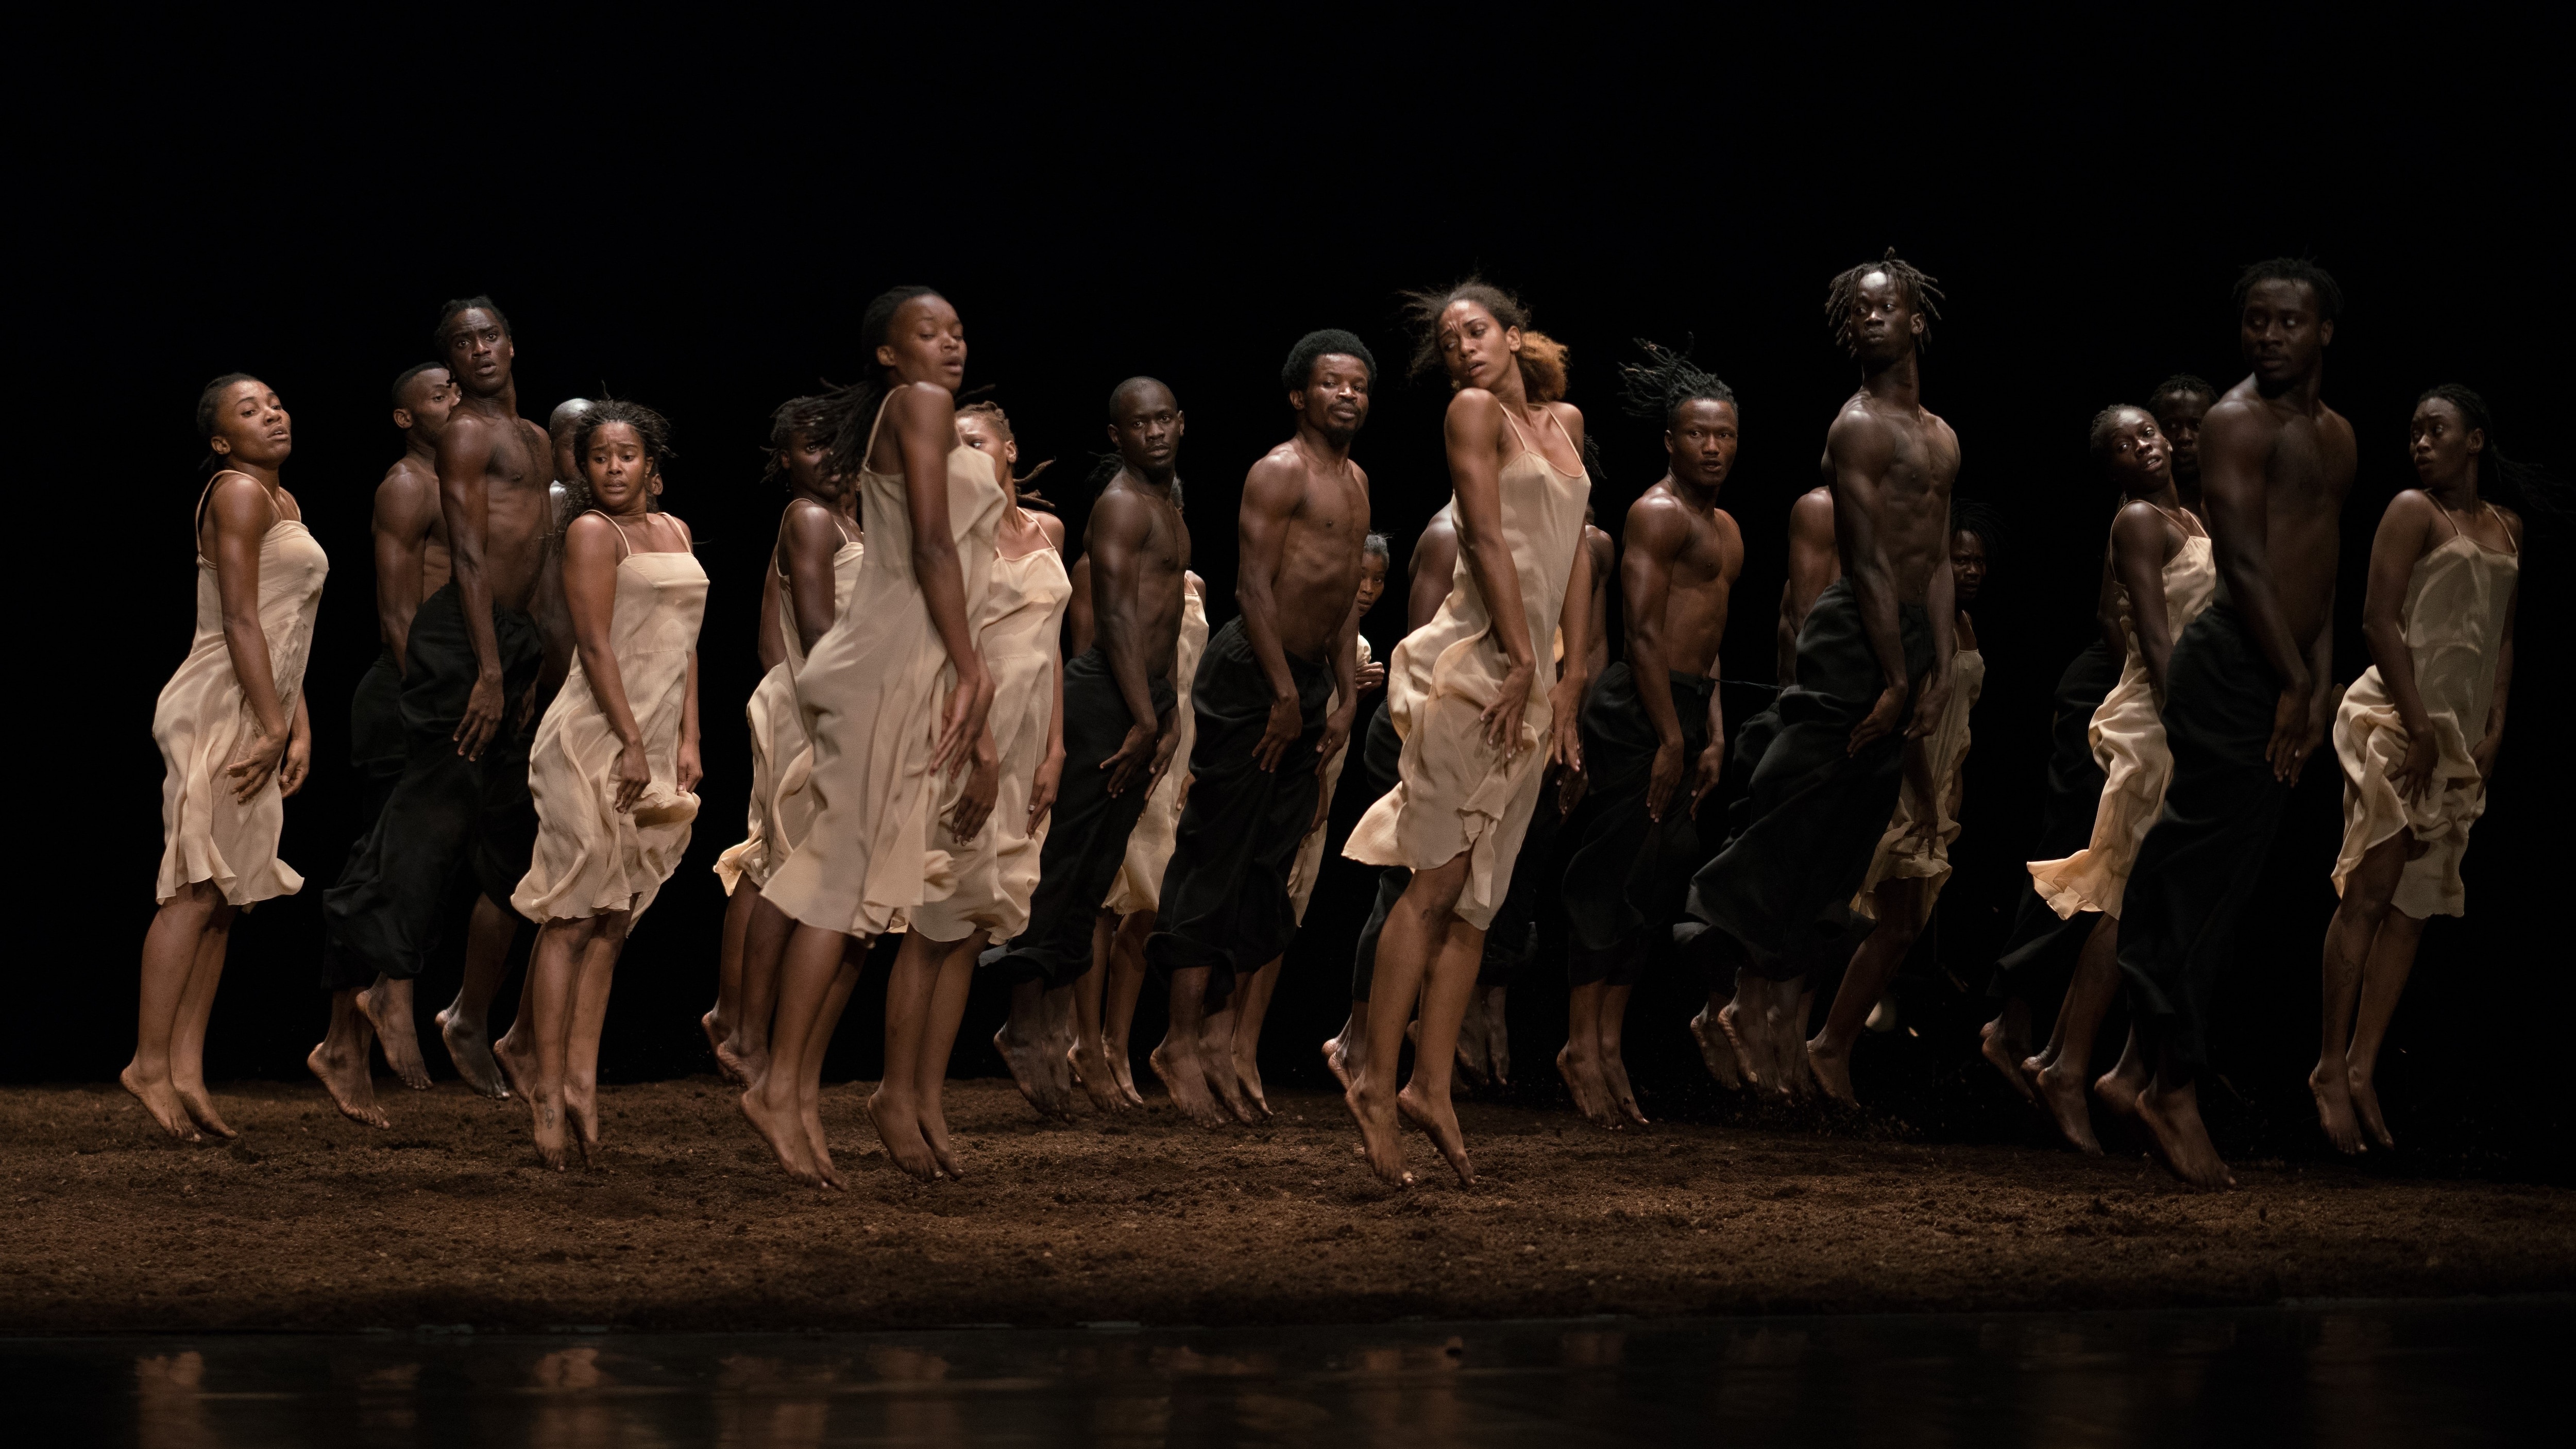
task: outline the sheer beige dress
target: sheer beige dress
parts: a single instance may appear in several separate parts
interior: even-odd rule
[[[746,838],[723,852],[713,866],[729,896],[743,879],[760,889],[803,837],[814,813],[809,785],[812,757],[795,697],[794,682],[805,658],[785,571],[778,569],[772,554],[780,600],[778,621],[784,658],[763,677],[745,708],[752,755],[752,778]],[[832,557],[836,621],[848,608],[865,548],[835,516],[843,541]]]
[[[1980,650],[1954,650],[1950,674],[1951,691],[1944,710],[1923,745],[1934,797],[1927,800],[1911,772],[1904,781],[1896,809],[1851,909],[1875,919],[1874,887],[1886,879],[1921,879],[1927,882],[1921,905],[1928,914],[1952,872],[1948,849],[1960,833],[1958,813],[1963,795],[1964,763],[1970,749],[1970,714],[1981,692],[1986,669]]]
[[[1302,841],[1288,882],[1295,920],[1301,924],[1319,876],[1329,822],[1330,805],[1346,762],[1351,741],[1347,737],[1342,746],[1325,763],[1320,772],[1319,782],[1326,818],[1315,826]],[[1364,635],[1356,639],[1358,668],[1364,669],[1373,661],[1373,649]],[[1365,721],[1355,718],[1354,736],[1365,727]],[[1336,698],[1332,707],[1339,708],[1342,701]]]
[[[904,476],[862,469],[858,479],[870,538],[851,599],[794,679],[812,759],[809,785],[815,812],[807,831],[764,889],[764,898],[801,924],[863,937],[886,934],[900,914],[955,893],[957,851],[974,843],[956,841],[938,817],[940,803],[963,777],[934,779],[930,769],[955,673],[913,569],[909,504]],[[959,443],[945,458],[950,530],[962,570],[969,636],[981,631],[1005,497],[992,457]],[[869,457],[884,415],[881,407],[867,445]]]
[[[1386,670],[1390,719],[1402,740],[1398,784],[1371,807],[1350,836],[1343,854],[1365,864],[1432,870],[1468,853],[1471,862],[1455,913],[1479,931],[1489,926],[1507,891],[1512,870],[1541,788],[1553,720],[1548,692],[1554,682],[1549,660],[1591,489],[1588,473],[1556,471],[1506,410],[1520,450],[1499,472],[1501,526],[1521,594],[1534,670],[1513,748],[1507,753],[1488,743],[1479,715],[1496,700],[1509,668],[1463,546],[1454,567],[1451,590],[1432,620],[1397,644]]]
[[[238,801],[226,770],[255,724],[228,652],[216,565],[200,552],[196,557],[196,624],[190,651],[157,698],[152,735],[165,761],[162,813],[165,845],[156,886],[156,901],[167,901],[191,884],[210,881],[230,905],[241,906],[299,891],[304,879],[277,857],[283,818],[282,794],[275,775],[248,801]],[[291,723],[294,717],[328,565],[327,555],[300,519],[280,516],[260,539],[258,611],[280,709]]]
[[[2437,759],[2429,788],[2413,803],[2400,797],[2391,779],[2411,740],[2376,664],[2345,693],[2333,729],[2334,746],[2345,777],[2345,835],[2331,878],[2339,894],[2367,851],[2403,831],[2413,832],[2414,845],[2391,901],[2394,908],[2416,919],[2464,913],[2464,887],[2459,871],[2471,826],[2484,810],[2485,786],[2470,752],[2487,730],[2502,635],[2519,580],[2518,542],[2510,552],[2491,549],[2453,527],[2455,535],[2417,560],[2409,581],[2402,617],[2417,688],[2434,730]]]
[[[1130,838],[1121,868],[1103,905],[1114,916],[1158,909],[1160,884],[1176,844],[1177,825],[1189,782],[1188,764],[1195,739],[1194,716],[1190,706],[1191,686],[1210,634],[1202,591],[1194,581],[1185,581],[1184,609],[1177,642],[1173,677],[1178,711],[1174,754],[1163,778],[1156,782]]]

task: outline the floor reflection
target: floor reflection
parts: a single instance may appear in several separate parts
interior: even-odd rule
[[[2250,1440],[2353,1446],[2469,1436],[2544,1412],[2555,1365],[2542,1362],[2576,1322],[2568,1300],[2139,1314],[1952,1316],[1096,1332],[972,1331],[876,1335],[285,1336],[0,1341],[0,1391],[35,1443],[128,1443],[150,1449],[317,1445],[534,1446],[557,1449],[710,1444],[732,1449],[1015,1443],[1401,1446],[1634,1443],[1657,1439],[1724,1444],[1817,1440],[1976,1441],[1983,1447]]]

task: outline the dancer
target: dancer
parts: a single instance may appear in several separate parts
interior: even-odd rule
[[[1172,391],[1158,380],[1140,376],[1121,383],[1110,396],[1108,433],[1117,451],[1095,475],[1103,485],[1086,522],[1085,555],[1096,643],[1065,663],[1063,739],[1067,757],[1025,930],[983,960],[1013,986],[1015,1009],[994,1041],[1028,1100],[1043,1115],[1064,1118],[1070,1111],[1073,1000],[1060,994],[1090,970],[1096,923],[1153,787],[1172,763],[1177,739],[1174,670],[1190,545],[1175,465],[1186,423]],[[1018,991],[1019,982],[1040,982],[1035,996]]]
[[[1624,659],[1606,667],[1582,712],[1586,791],[1564,827],[1570,847],[1562,878],[1568,921],[1569,1033],[1556,1063],[1580,1113],[1605,1128],[1646,1121],[1625,1071],[1622,1044],[1625,1009],[1640,975],[1679,915],[1690,877],[1710,857],[1698,812],[1720,782],[1726,733],[1717,684],[1731,591],[1745,558],[1741,530],[1717,502],[1740,446],[1738,408],[1731,388],[1681,354],[1641,341],[1648,361],[1624,367],[1623,398],[1631,414],[1660,420],[1669,470],[1627,510],[1620,582],[1627,624]],[[1707,1038],[1725,1039],[1704,1016],[1692,1025],[1714,1070],[1733,1053],[1714,1054]]]
[[[1455,1039],[1477,976],[1485,932],[1500,904],[1550,762],[1581,768],[1576,712],[1588,683],[1576,658],[1551,687],[1540,672],[1553,619],[1569,641],[1587,638],[1593,586],[1581,529],[1591,484],[1581,458],[1582,414],[1565,402],[1564,348],[1530,328],[1523,305],[1500,289],[1473,278],[1449,289],[1412,295],[1410,310],[1421,332],[1413,370],[1444,367],[1454,391],[1444,425],[1462,555],[1447,598],[1431,622],[1399,643],[1389,664],[1390,717],[1403,742],[1397,787],[1373,805],[1352,834],[1344,854],[1367,864],[1407,866],[1413,872],[1379,939],[1365,1063],[1346,1096],[1373,1172],[1390,1183],[1409,1183],[1397,1126],[1398,1111],[1430,1134],[1464,1186],[1475,1177],[1450,1098]],[[1398,1093],[1393,1069],[1418,990],[1423,1006],[1413,1075]]]
[[[567,1126],[588,1165],[600,1139],[597,1094],[599,1044],[618,958],[636,923],[677,868],[692,832],[701,775],[696,647],[709,582],[684,521],[649,507],[671,448],[662,416],[631,401],[603,400],[584,412],[572,442],[582,470],[563,544],[562,579],[578,657],[538,727],[530,758],[530,788],[540,825],[530,868],[511,896],[514,909],[541,924],[527,972],[525,1054],[511,1060],[531,1110],[533,1146],[543,1166],[564,1169]]]
[[[1824,590],[1843,576],[1836,535],[1833,489],[1822,484],[1800,495],[1792,504],[1788,524],[1787,567],[1776,634],[1776,676],[1783,690],[1796,684],[1797,640],[1810,610]]]
[[[1170,980],[1170,1030],[1147,1060],[1184,1115],[1203,1126],[1220,1125],[1228,1114],[1250,1125],[1268,1116],[1243,1094],[1236,1077],[1233,1002],[1239,979],[1267,990],[1298,924],[1289,880],[1303,841],[1329,806],[1317,773],[1346,743],[1357,706],[1356,600],[1370,516],[1367,474],[1348,455],[1366,419],[1375,372],[1374,357],[1355,334],[1328,328],[1301,337],[1284,364],[1279,382],[1296,419],[1294,434],[1249,469],[1240,501],[1237,597],[1242,613],[1212,637],[1192,689],[1196,734],[1189,766],[1191,780],[1159,899],[1158,928],[1147,942],[1147,962]]]
[[[2194,374],[2182,373],[2166,378],[2148,397],[2146,405],[2166,443],[2170,458],[2170,470],[2179,505],[2198,517],[2205,517],[2199,462],[2198,443],[2202,423],[2210,406],[2218,400],[2215,388]]]
[[[533,613],[551,567],[551,448],[542,430],[517,414],[514,341],[507,320],[486,296],[447,303],[433,336],[461,393],[437,442],[436,464],[452,577],[422,601],[406,634],[402,703],[405,743],[404,771],[325,899],[324,983],[333,993],[331,1029],[307,1060],[344,1116],[383,1128],[368,1071],[369,1041],[377,1040],[405,1083],[426,1086],[412,1023],[411,990],[438,940],[452,884],[468,869],[481,893],[502,904],[528,869],[536,822],[527,789],[527,725],[545,651]],[[462,1020],[473,1039],[483,1034],[479,1012]]]
[[[2081,1152],[2099,1154],[2086,1097],[2093,1042],[2118,986],[2119,917],[2137,847],[2157,818],[2173,766],[2161,721],[2173,641],[2209,604],[2218,580],[2209,540],[2197,517],[2181,507],[2165,438],[2149,413],[2136,407],[2114,406],[2097,415],[2091,428],[2093,457],[2127,500],[2113,522],[2110,548],[2125,662],[2121,679],[2096,710],[2087,736],[2105,780],[2088,845],[2062,858],[2029,863],[2033,888],[2058,918],[2091,920],[2048,1050],[2019,1066],[2063,1136]]]
[[[2123,898],[2118,959],[2128,983],[2139,1050],[2096,1089],[2106,1105],[2135,1117],[2178,1178],[2203,1189],[2233,1184],[2197,1110],[2196,1080],[2207,1059],[2207,1006],[2290,791],[2325,730],[2332,683],[2332,613],[2342,505],[2356,467],[2352,428],[2320,399],[2324,357],[2342,301],[2336,282],[2312,262],[2282,257],[2248,267],[2236,286],[2240,341],[2252,372],[2208,410],[2199,440],[2202,483],[2221,594],[2173,643],[2162,722],[2174,764],[2161,811],[2138,851]]]
[[[851,946],[886,932],[934,898],[954,893],[954,864],[973,851],[999,790],[999,757],[986,725],[995,686],[977,646],[1005,497],[993,460],[959,440],[954,403],[967,355],[961,319],[941,294],[918,286],[889,289],[867,304],[859,329],[873,376],[831,395],[834,448],[825,467],[857,482],[871,538],[850,600],[794,678],[810,745],[816,813],[804,839],[771,877],[764,898],[797,923],[780,966],[769,1070],[739,1099],[744,1113],[797,1181],[839,1187],[818,1112],[821,1062],[858,970]],[[944,1079],[972,963],[916,931],[904,939],[887,986],[884,1075],[866,1110],[893,1163],[921,1180],[960,1174],[932,1084]]]
[[[216,378],[202,390],[196,409],[197,434],[208,440],[211,477],[196,507],[196,629],[190,651],[157,699],[152,733],[165,761],[162,812],[165,845],[155,893],[159,904],[142,947],[136,1050],[119,1078],[167,1134],[185,1141],[235,1137],[206,1092],[202,1061],[205,1035],[235,916],[258,902],[300,891],[303,877],[277,858],[284,799],[299,790],[310,772],[311,730],[301,685],[328,562],[278,475],[292,450],[291,419],[275,391],[256,378],[236,373]]]
[[[1328,1068],[1347,1092],[1365,1060],[1369,995],[1372,990],[1378,940],[1388,916],[1409,882],[1412,872],[1403,866],[1381,866],[1372,910],[1355,945],[1352,1008],[1341,1029],[1320,1048]],[[1429,624],[1447,598],[1459,554],[1453,502],[1444,502],[1420,532],[1408,558],[1407,635]],[[1362,756],[1374,800],[1393,790],[1398,782],[1401,742],[1391,718],[1389,701],[1381,699],[1362,738]],[[1471,996],[1470,1014],[1480,1014],[1488,1009],[1481,980],[1476,994]],[[1503,1004],[1499,990],[1488,999],[1498,1020]]]
[[[1786,1090],[1806,1068],[1807,976],[1844,965],[1874,923],[1850,909],[1898,799],[1905,741],[1932,733],[1948,700],[1955,617],[1949,496],[1960,465],[1959,441],[1946,423],[1920,405],[1921,351],[1940,294],[1930,278],[1892,254],[1882,260],[1853,267],[1833,279],[1825,309],[1836,340],[1862,365],[1863,381],[1829,429],[1823,465],[1832,494],[1840,577],[1820,593],[1799,631],[1793,684],[1737,732],[1736,763],[1747,775],[1747,794],[1730,812],[1731,839],[1693,881],[1689,904],[1720,977],[1734,971],[1734,998],[1718,1013],[1751,1082]]]
[[[766,1071],[778,968],[792,925],[762,894],[767,880],[803,840],[816,810],[810,785],[811,755],[793,683],[813,645],[836,623],[855,589],[864,551],[855,483],[828,470],[833,434],[828,398],[807,395],[784,402],[773,414],[767,473],[783,477],[790,495],[764,577],[757,651],[766,671],[745,707],[753,761],[746,838],[720,855],[714,867],[728,894],[720,947],[718,1000],[701,1022],[723,1074],[748,1087]]]
[[[2410,424],[2410,453],[2420,485],[2393,498],[2373,540],[2363,626],[2374,663],[2342,698],[2332,736],[2345,778],[2343,843],[2331,875],[2342,899],[2325,936],[2322,1051],[2309,1081],[2322,1127],[2339,1152],[2394,1147],[2373,1087],[2376,1059],[2430,916],[2464,914],[2464,889],[2458,870],[2501,742],[2512,670],[2523,518],[2491,500],[2527,492],[2527,470],[2500,455],[2485,402],[2467,387],[2445,383],[2419,397]]]
[[[1958,835],[1964,764],[1970,745],[1969,718],[1987,671],[1968,608],[1977,598],[1998,547],[1994,513],[1971,500],[1953,497],[1950,560],[1956,618],[1947,702],[1932,732],[1907,742],[1903,781],[1894,811],[1850,908],[1878,923],[1855,949],[1821,1028],[1805,1047],[1812,1078],[1823,1093],[1848,1104],[1857,1104],[1850,1073],[1850,1054],[1927,922],[1951,871],[1949,848]]]

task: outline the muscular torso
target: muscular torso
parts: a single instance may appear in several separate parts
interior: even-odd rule
[[[420,601],[444,586],[451,576],[450,556],[434,464],[408,453],[389,468],[375,495],[372,523],[376,556],[380,563],[394,562],[400,573],[385,573],[375,581],[381,634],[387,646],[398,646],[397,620],[404,628]],[[418,557],[417,578],[399,561]]]
[[[1584,529],[1584,545],[1590,556],[1593,589],[1587,639],[1583,642],[1586,679],[1598,680],[1609,663],[1608,619],[1610,584],[1616,570],[1617,547],[1605,530],[1587,523]]]
[[[1167,679],[1172,672],[1183,605],[1183,585],[1190,558],[1190,536],[1177,508],[1166,497],[1120,474],[1103,490],[1102,503],[1115,491],[1123,491],[1143,506],[1149,521],[1142,533],[1123,554],[1125,566],[1115,570],[1100,566],[1097,542],[1101,508],[1097,501],[1085,535],[1095,636],[1106,645],[1104,622],[1124,590],[1137,627],[1135,640],[1148,679]]]
[[[1641,503],[1683,517],[1689,529],[1684,544],[1667,561],[1631,542],[1629,572],[1640,575],[1632,580],[1623,573],[1623,595],[1630,618],[1640,618],[1646,606],[1639,595],[1647,581],[1639,571],[1661,568],[1665,574],[1660,637],[1668,668],[1696,674],[1705,672],[1718,655],[1726,627],[1732,588],[1743,563],[1743,546],[1733,518],[1720,509],[1701,510],[1673,492],[1667,480],[1650,488]]]
[[[1286,520],[1278,562],[1270,584],[1275,624],[1283,652],[1309,662],[1327,662],[1341,626],[1348,618],[1360,581],[1363,541],[1370,525],[1369,501],[1364,477],[1354,464],[1335,469],[1315,468],[1291,442],[1274,450],[1261,466],[1287,469],[1300,485],[1299,501]]]
[[[528,612],[543,566],[553,518],[548,493],[552,470],[552,451],[545,430],[524,418],[470,414],[461,406],[451,419],[442,447],[462,429],[475,429],[490,447],[484,471],[484,522],[481,555],[483,578],[494,607]]]
[[[2356,451],[2349,423],[2323,406],[2314,417],[2262,407],[2261,413],[2271,425],[2264,494],[2267,564],[2283,620],[2302,647],[2312,643],[2326,622],[2335,588],[2339,556],[2341,510],[2355,473]]]
[[[1879,405],[1865,391],[1854,396],[1834,425],[1836,435],[1846,429],[1871,430],[1884,453],[1868,494],[1874,498],[1874,537],[1889,569],[1888,582],[1899,604],[1922,604],[1934,570],[1949,567],[1950,499],[1960,460],[1956,436],[1944,421],[1920,408],[1904,409]],[[1837,525],[1841,570],[1852,573],[1856,562],[1849,554],[1853,532]],[[1822,467],[1829,485],[1837,478],[1833,438]],[[1837,487],[1835,497],[1837,510],[1855,495]]]

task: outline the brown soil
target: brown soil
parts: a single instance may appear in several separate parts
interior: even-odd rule
[[[608,1326],[659,1329],[895,1328],[955,1324],[1366,1322],[1392,1318],[2098,1308],[2558,1291],[2576,1289],[2576,1194],[2560,1188],[2376,1179],[2340,1166],[2237,1165],[2239,1191],[2191,1196],[2142,1160],[1675,1124],[1615,1135],[1526,1109],[1461,1105],[1484,1182],[1458,1192],[1421,1137],[1407,1147],[1427,1186],[1389,1191],[1366,1175],[1337,1097],[1283,1092],[1277,1126],[1208,1134],[1163,1109],[1069,1127],[1039,1123],[1004,1082],[952,1082],[950,1117],[973,1174],[964,1184],[914,1185],[873,1148],[856,1085],[829,1089],[825,1111],[850,1192],[800,1190],[776,1173],[720,1083],[703,1078],[605,1090],[606,1163],[556,1176],[532,1165],[522,1108],[475,1099],[450,1083],[419,1097],[379,1080],[396,1127],[377,1133],[338,1118],[315,1088],[270,1083],[226,1089],[220,1102],[244,1138],[231,1147],[169,1145],[114,1086],[0,1090],[0,1183],[11,1227],[0,1239],[0,1332]]]

